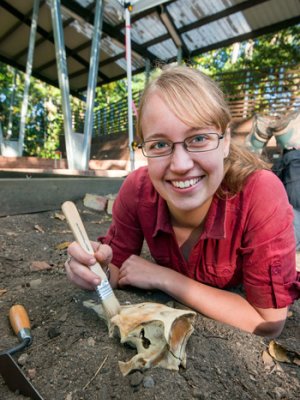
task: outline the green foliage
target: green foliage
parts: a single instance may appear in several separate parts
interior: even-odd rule
[[[253,40],[246,41],[239,44],[238,55],[236,62],[233,57],[236,44],[225,48],[214,50],[208,53],[195,57],[194,62],[199,68],[210,75],[214,75],[221,72],[226,72],[239,71],[245,69],[260,69],[299,64],[300,60],[300,25],[296,25],[272,34],[263,35]]]

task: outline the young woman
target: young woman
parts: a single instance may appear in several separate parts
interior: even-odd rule
[[[169,67],[147,86],[140,105],[137,128],[142,142],[140,146],[148,161],[148,166],[135,170],[125,179],[113,208],[113,220],[107,235],[100,239],[102,244],[94,242],[95,258],[86,254],[76,243],[72,243],[68,250],[70,258],[66,263],[67,275],[72,282],[86,289],[93,289],[100,281],[86,266],[94,264],[96,259],[103,264],[109,264],[112,286],[122,288],[129,285],[145,289],[158,289],[167,293],[179,301],[211,318],[247,331],[266,336],[278,336],[283,329],[289,305],[300,296],[300,277],[295,268],[295,242],[292,210],[282,183],[259,159],[230,142],[230,135],[227,129],[230,119],[228,108],[218,87],[206,76],[194,69],[187,67]],[[139,257],[144,239],[148,243],[153,262]],[[244,297],[227,289],[243,284]]]

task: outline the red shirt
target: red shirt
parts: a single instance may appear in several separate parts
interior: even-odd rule
[[[197,281],[219,288],[227,288],[243,284],[247,300],[255,306],[262,308],[281,308],[291,304],[296,299],[300,297],[300,274],[296,272],[295,249],[295,239],[293,225],[293,213],[284,188],[281,182],[272,172],[264,170],[257,171],[248,178],[242,191],[236,195],[225,199],[214,197],[206,218],[204,228],[187,261],[184,258],[177,244],[166,202],[155,190],[149,177],[147,167],[141,167],[127,176],[114,203],[112,224],[105,238],[101,238],[102,242],[110,245],[113,250],[113,263],[119,267],[132,254],[140,255],[144,239],[147,243],[151,254],[157,264],[171,268]]]

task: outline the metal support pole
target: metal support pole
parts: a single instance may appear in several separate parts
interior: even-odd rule
[[[181,46],[177,48],[177,64],[180,65],[182,64],[182,48]]]
[[[128,109],[128,131],[129,143],[130,159],[131,171],[135,170],[135,157],[133,143],[134,145],[133,130],[133,123],[132,100],[132,86],[131,82],[132,78],[132,74],[131,67],[132,69],[131,60],[131,40],[130,31],[131,27],[130,22],[130,10],[131,6],[130,3],[125,3],[125,21],[126,43],[126,54],[127,76],[127,87]]]
[[[12,135],[13,127],[13,123],[14,105],[16,90],[17,72],[15,68],[13,68],[13,83],[11,95],[10,100],[9,114],[8,125],[7,133],[6,138],[7,139],[9,140]]]
[[[89,169],[89,163],[91,148],[91,144],[92,140],[94,108],[95,92],[97,81],[99,62],[100,44],[102,28],[103,16],[103,4],[102,0],[96,0],[96,6],[94,22],[94,33],[92,41],[92,45],[90,59],[90,64],[88,82],[87,97],[85,118],[84,127],[84,135],[82,155],[82,163],[84,171]]]
[[[22,156],[23,152],[25,132],[26,117],[28,108],[28,101],[30,82],[34,53],[34,49],[35,41],[37,26],[38,15],[40,0],[34,0],[32,19],[29,44],[27,60],[26,68],[25,81],[23,101],[22,103],[20,124],[18,144],[18,155]]]
[[[147,58],[145,62],[145,86],[147,86],[150,78],[150,74],[151,64],[150,60]]]
[[[55,47],[57,64],[59,84],[62,98],[62,106],[64,118],[64,123],[66,150],[68,165],[68,169],[76,169],[76,161],[74,158],[74,150],[72,134],[72,118],[70,102],[70,95],[66,56],[64,41],[63,30],[60,9],[60,0],[51,0],[51,12],[54,35]]]

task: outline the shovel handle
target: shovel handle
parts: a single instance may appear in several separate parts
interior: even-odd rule
[[[31,328],[29,318],[26,310],[23,305],[17,304],[13,306],[12,306],[9,311],[9,317],[10,323],[14,332],[19,338],[22,341],[26,339],[31,341],[31,337],[30,328]]]

